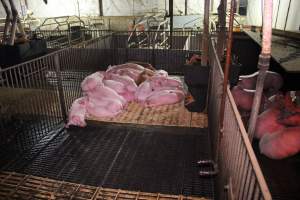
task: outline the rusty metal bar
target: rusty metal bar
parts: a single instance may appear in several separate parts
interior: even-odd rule
[[[225,46],[224,46],[226,39],[226,10],[227,0],[221,0],[220,4],[218,8],[218,15],[219,27],[219,31],[217,39],[217,54],[219,58],[220,61],[222,61],[224,56],[224,50]]]
[[[202,52],[201,65],[203,66],[207,66],[208,64],[208,44],[209,26],[209,14],[210,0],[205,0],[204,9],[204,13],[203,28],[202,45]]]
[[[205,165],[209,164],[212,167],[213,171],[205,172],[207,171],[200,171],[199,174],[201,176],[213,176],[217,174],[219,170],[218,167],[219,152],[221,148],[221,141],[223,134],[223,125],[225,110],[225,104],[226,92],[228,81],[230,67],[231,61],[231,56],[232,40],[233,24],[234,16],[235,4],[235,0],[232,0],[231,3],[230,19],[229,24],[229,37],[227,41],[227,51],[225,68],[224,75],[223,88],[221,100],[220,111],[220,120],[218,126],[219,124],[219,136],[215,138],[217,142],[215,149],[215,161],[198,161],[199,166],[200,165]]]
[[[273,0],[265,0],[264,3],[263,24],[262,50],[260,56],[259,54],[259,59],[258,63],[259,73],[257,79],[256,86],[256,90],[254,98],[253,103],[252,109],[249,121],[248,133],[250,141],[252,141],[254,134],[257,119],[261,101],[262,91],[263,93],[264,81],[266,76],[266,72],[269,68],[270,59],[271,55],[271,49],[272,27],[272,16]]]
[[[236,4],[235,0],[231,0],[230,16],[229,23],[229,30],[227,44],[226,60],[224,68],[224,75],[223,90],[221,99],[220,112],[220,134],[219,141],[220,141],[223,135],[223,128],[225,105],[226,91],[228,83],[229,77],[229,73],[231,65],[231,58],[232,42],[233,28],[234,12]]]

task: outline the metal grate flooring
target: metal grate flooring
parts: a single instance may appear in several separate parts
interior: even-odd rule
[[[280,160],[274,160],[270,159],[263,155],[259,153],[258,140],[254,140],[253,145],[254,150],[265,178],[270,190],[273,200],[300,200],[300,170],[299,172],[300,166],[300,154],[294,156],[286,159]]]
[[[183,196],[169,195],[157,193],[150,193],[138,192],[115,189],[111,189],[99,187],[96,187],[78,184],[68,182],[58,181],[51,179],[22,174],[11,172],[0,172],[0,199],[59,199],[96,200],[113,199],[132,200],[143,200],[147,199],[158,200],[205,200],[204,198],[200,198]]]
[[[214,196],[213,190],[214,178],[200,178],[198,175],[199,168],[196,163],[199,159],[210,159],[211,156],[207,129],[194,128],[151,126],[111,124],[108,123],[98,124],[90,124],[85,128],[73,128],[62,132],[51,138],[46,138],[28,152],[24,156],[17,158],[10,156],[11,160],[1,170],[13,171],[43,177],[80,184],[109,188],[115,188],[127,190],[190,196],[213,198]]]

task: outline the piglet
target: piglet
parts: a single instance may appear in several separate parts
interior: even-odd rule
[[[86,97],[82,97],[77,99],[76,99],[72,104],[71,108],[69,112],[68,123],[66,124],[66,128],[67,128],[71,125],[77,126],[84,127],[86,126],[85,117],[86,113],[87,99]]]
[[[118,93],[118,94],[123,93],[127,92],[126,91],[124,84],[120,82],[113,80],[103,80],[104,85],[112,89]]]
[[[102,72],[96,72],[86,77],[85,78],[82,82],[81,85],[82,90],[85,92],[92,90],[98,86],[101,85],[99,86],[103,85],[103,81],[102,83],[104,77],[104,73]]]
[[[259,143],[260,152],[270,158],[275,159],[281,159],[286,158],[290,156],[292,156],[300,152],[300,128],[299,126],[297,127],[290,127],[283,129],[280,130],[275,133],[270,135],[271,134],[264,135],[261,139]]]
[[[124,84],[124,85],[129,92],[135,92],[137,90],[137,86],[134,80],[131,78],[127,76],[122,76],[117,74],[111,73],[106,73],[106,75],[105,79],[117,81],[123,84]]]
[[[111,73],[113,73],[120,69],[132,69],[137,70],[141,72],[144,70],[144,67],[140,65],[133,63],[124,63],[126,64],[122,64],[113,66],[109,66],[106,72]]]
[[[86,106],[88,114],[95,117],[113,117],[117,115],[122,112],[123,108],[123,104],[122,103],[119,99],[109,98],[103,98],[99,99],[95,98],[89,98],[89,101],[87,102],[87,106]]]
[[[153,107],[157,106],[174,104],[180,102],[184,99],[185,96],[183,92],[178,90],[162,90],[164,91],[159,91],[154,93],[146,99],[145,104],[146,107]]]

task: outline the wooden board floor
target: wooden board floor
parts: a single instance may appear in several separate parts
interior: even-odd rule
[[[190,127],[207,128],[208,124],[207,114],[203,113],[193,113],[188,111],[184,106],[183,102],[171,105],[159,106],[160,107],[148,108],[143,106],[135,102],[133,102],[128,105],[127,109],[117,116],[113,118],[105,118],[89,117],[88,120],[104,122],[127,123],[147,125],[152,125],[173,126]]]
[[[3,199],[71,199],[90,200],[109,199],[143,200],[147,199],[160,200],[205,200],[205,198],[191,197],[184,196],[180,195],[171,195],[155,193],[148,193],[131,191],[116,189],[112,189],[78,184],[40,177],[12,172],[8,172],[0,171],[0,198]]]

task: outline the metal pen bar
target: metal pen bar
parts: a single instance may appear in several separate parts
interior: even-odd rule
[[[59,101],[60,99],[61,110],[63,119],[66,123],[67,119],[67,115],[65,101],[63,90],[63,88],[61,74],[59,61],[59,57],[58,54],[55,54],[54,57],[54,63],[56,70],[57,77],[58,83]]]
[[[271,55],[271,49],[272,27],[272,16],[273,0],[265,0],[264,3],[263,28],[262,49],[262,50],[259,56],[258,65],[259,71],[256,84],[256,91],[254,97],[252,108],[249,121],[248,133],[250,141],[252,141],[254,134],[257,119],[261,101],[266,73],[269,68],[270,61]]]

